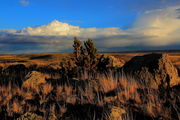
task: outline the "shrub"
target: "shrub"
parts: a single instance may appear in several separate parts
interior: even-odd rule
[[[93,74],[98,71],[105,71],[110,67],[112,67],[112,63],[111,65],[112,60],[108,56],[100,55],[97,54],[97,49],[94,44],[92,40],[88,39],[87,41],[84,41],[84,48],[82,42],[82,41],[75,37],[74,40],[73,46],[74,50],[73,53],[73,57],[64,59],[61,63],[60,65],[61,67],[62,78],[67,79],[68,76],[68,78],[77,77],[77,74],[85,71],[91,74]]]

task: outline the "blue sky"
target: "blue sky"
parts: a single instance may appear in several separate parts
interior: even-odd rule
[[[133,22],[141,11],[145,9],[151,9],[151,5],[155,4],[160,2],[150,2],[144,2],[147,1],[152,1],[150,0],[0,0],[0,15],[1,13],[0,25],[1,29],[20,29],[29,26],[36,26],[46,24],[56,19],[57,20],[66,22],[71,24],[80,26],[84,28],[89,27],[105,28],[106,27],[118,27],[123,28],[127,26]],[[154,0],[157,1],[159,0]]]
[[[180,0],[0,0],[0,47],[3,48],[0,53],[13,53],[46,52],[66,52],[71,50],[73,37],[76,36],[83,40],[89,38],[93,39],[100,51],[108,51],[114,48],[118,51],[158,49],[176,49],[180,48]]]

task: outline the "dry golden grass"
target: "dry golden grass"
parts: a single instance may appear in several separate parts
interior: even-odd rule
[[[114,79],[112,75],[111,75],[107,77],[100,75],[100,77],[99,75],[97,79],[99,79],[100,91],[104,92],[105,93],[112,91],[117,89],[118,85],[118,79]]]
[[[125,103],[129,100],[133,100],[137,103],[141,103],[140,95],[138,94],[137,89],[142,88],[142,86],[138,85],[136,81],[131,77],[127,77],[123,76],[122,79],[120,79],[121,90],[118,91],[118,100],[122,102],[123,103]]]
[[[41,90],[44,95],[46,95],[50,93],[53,89],[53,88],[51,84],[43,84],[42,86],[42,90]]]
[[[46,116],[51,113],[55,115],[58,114],[61,118],[68,110],[67,105],[69,104],[74,105],[79,104],[83,105],[88,104],[95,105],[103,108],[107,103],[115,102],[121,103],[121,105],[125,105],[129,104],[130,106],[129,100],[134,101],[133,105],[142,109],[145,113],[154,118],[161,114],[165,115],[169,115],[169,113],[165,113],[170,110],[166,108],[163,109],[162,104],[157,93],[152,92],[151,90],[138,85],[135,80],[131,77],[123,76],[119,75],[119,77],[114,76],[110,72],[108,76],[101,74],[98,75],[96,80],[95,80],[98,84],[98,86],[94,86],[91,82],[87,83],[87,87],[83,88],[85,86],[81,86],[74,88],[68,84],[62,85],[53,86],[49,83],[43,84],[39,86],[40,90],[35,90],[31,88],[24,90],[26,89],[14,87],[11,84],[7,87],[0,86],[0,106],[7,106],[8,116],[14,116],[16,113],[21,115],[27,112],[32,112],[39,111]],[[117,106],[119,109],[110,108],[115,110],[111,113],[107,113],[105,117],[116,118],[119,113],[125,114],[129,111],[122,109]],[[141,98],[139,92],[138,94],[137,89],[147,89],[147,93],[146,98]],[[112,91],[113,91],[117,94],[108,96],[101,95]],[[127,120],[131,120],[132,116],[128,116]],[[18,99],[14,96],[18,96],[23,99]],[[146,100],[146,105],[144,105],[143,100]],[[166,109],[166,111],[163,110]],[[119,74],[121,73],[116,73]]]
[[[56,69],[57,68],[59,68],[59,63],[64,57],[71,56],[71,54],[67,53],[49,53],[51,54],[45,53],[41,53],[43,54],[30,54],[14,55],[1,55],[0,58],[0,66],[4,67],[8,67],[10,65],[23,64],[28,67],[29,66],[33,65],[42,66],[50,66]]]

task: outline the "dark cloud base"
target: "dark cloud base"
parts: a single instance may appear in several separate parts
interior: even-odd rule
[[[0,45],[1,49],[0,54],[18,54],[37,53],[63,53],[72,52],[73,50],[72,46],[73,42],[73,37],[61,37],[51,36],[47,37],[43,36],[28,36],[18,35],[8,34],[2,33],[4,34],[0,34]],[[93,39],[95,42],[97,49],[98,47],[99,52],[130,52],[145,51],[164,50],[176,50],[180,48],[180,43],[178,44],[172,44],[164,46],[153,46],[143,45],[142,42],[137,42],[140,39],[146,39],[143,37],[121,36],[113,36],[107,38],[107,37],[95,39]],[[121,44],[117,43],[117,45],[115,46],[113,45],[109,45],[108,43],[111,38],[111,43],[114,38],[115,40],[121,43],[122,40],[127,39],[125,40],[131,39],[131,41],[136,41],[136,43],[137,44],[124,45],[123,47]],[[87,40],[84,38],[80,38],[82,41]]]
[[[32,43],[11,43],[9,44],[5,44],[6,47],[2,47],[0,54],[22,54],[39,53],[68,53],[73,51],[73,49],[71,48],[69,48],[61,50],[50,50],[42,47],[38,44]],[[159,46],[153,47],[137,45],[135,46],[116,47],[109,48],[105,48],[97,46],[96,47],[98,48],[98,52],[117,52],[136,52],[153,51],[167,51],[176,50],[180,50],[180,43],[178,46],[177,44],[175,45]]]

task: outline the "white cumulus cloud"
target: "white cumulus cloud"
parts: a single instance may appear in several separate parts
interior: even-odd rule
[[[75,36],[79,37],[92,38],[104,36],[109,36],[122,34],[122,31],[118,28],[105,28],[101,29],[93,28],[81,28],[78,26],[74,26],[70,25],[67,23],[60,22],[56,20],[55,20],[50,23],[49,24],[37,27],[28,27],[21,30],[15,31],[12,30],[8,32],[10,32],[19,35],[23,35],[40,36]]]

